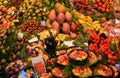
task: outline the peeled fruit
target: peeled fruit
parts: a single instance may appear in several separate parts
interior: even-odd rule
[[[65,20],[65,15],[63,13],[59,13],[57,16],[57,21],[59,24],[63,24],[63,23]]]
[[[75,33],[71,33],[70,36],[72,38],[76,38],[77,36],[77,34]]]
[[[76,32],[77,31],[77,27],[76,23],[72,22],[71,29],[72,32]]]
[[[59,23],[55,21],[52,23],[52,29],[57,30],[55,31],[59,32]]]
[[[56,13],[54,9],[52,10],[51,11],[49,15],[49,18],[50,22],[54,21],[56,18]]]
[[[62,29],[63,33],[68,34],[70,33],[70,25],[67,23],[63,23]]]
[[[56,8],[56,11],[59,13],[65,13],[66,11],[66,7],[62,5],[61,4],[59,8]]]
[[[55,5],[55,9],[58,9],[61,5],[61,3],[57,2]]]
[[[66,12],[65,17],[67,21],[72,21],[72,16],[70,12]]]

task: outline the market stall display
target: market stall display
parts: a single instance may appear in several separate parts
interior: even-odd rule
[[[116,0],[116,2],[112,0],[17,0],[0,0],[0,78],[91,78],[95,77],[106,78],[120,78],[120,31],[119,33],[120,27],[120,23],[118,18],[116,18],[116,13],[120,13],[119,12],[117,5],[120,1]]]

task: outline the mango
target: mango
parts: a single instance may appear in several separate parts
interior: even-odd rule
[[[66,12],[65,15],[65,17],[68,22],[72,21],[72,16],[70,12]]]
[[[65,20],[65,15],[63,13],[59,13],[57,16],[57,21],[59,24],[63,24],[63,23]]]
[[[54,9],[50,11],[52,12],[49,13],[49,18],[50,22],[54,21],[56,18],[56,13]]]
[[[70,25],[66,22],[64,23],[63,24],[62,29],[63,33],[68,34],[70,33]]]
[[[50,27],[58,32],[59,32],[59,23],[55,21],[52,23],[52,27]]]

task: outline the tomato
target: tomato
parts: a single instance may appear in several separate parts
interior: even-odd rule
[[[102,6],[102,3],[100,2],[97,4],[100,6]]]
[[[101,2],[99,1],[101,0],[96,0],[97,3]]]
[[[102,9],[102,7],[98,7],[98,10],[101,11]]]
[[[106,13],[109,13],[111,11],[108,9],[106,9]]]
[[[97,8],[98,8],[98,4],[94,4],[94,7]]]
[[[106,8],[106,5],[104,4],[103,3],[102,8]]]
[[[106,0],[102,0],[103,4]]]
[[[105,12],[105,8],[102,8],[102,12]]]

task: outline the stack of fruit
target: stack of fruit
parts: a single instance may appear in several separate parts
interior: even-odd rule
[[[57,31],[58,32],[62,32],[68,36],[70,36],[72,38],[76,38],[77,37],[77,33],[76,33],[78,29],[78,26],[74,20],[73,22],[73,17],[71,12],[67,11],[66,7],[61,4],[58,2],[55,4],[55,9],[51,10],[49,14],[49,22],[47,22],[47,25],[48,27],[53,29]]]
[[[47,18],[48,13],[49,14],[48,6],[47,8],[41,1],[37,0],[32,0],[34,1],[31,0],[27,1],[29,0],[24,0],[22,4],[21,4],[19,9],[20,11],[24,11],[23,19],[24,18],[31,20],[31,19],[38,20],[40,22],[42,20],[46,20]]]
[[[113,12],[113,9],[110,3],[110,0],[95,0],[94,3],[94,8],[97,9],[97,10],[102,12],[105,13]]]
[[[60,50],[56,52],[60,54],[55,58],[52,58],[47,61],[47,70],[52,71],[48,73],[52,73],[53,74],[49,76],[54,77],[86,77],[84,78],[89,77],[94,77],[92,76],[97,77],[118,77],[118,70],[116,70],[116,66],[112,65],[109,66],[109,65],[102,64],[101,62],[104,58],[101,55],[101,54],[96,53],[92,51],[86,51],[79,49],[75,48],[77,47],[73,47],[65,50]]]

